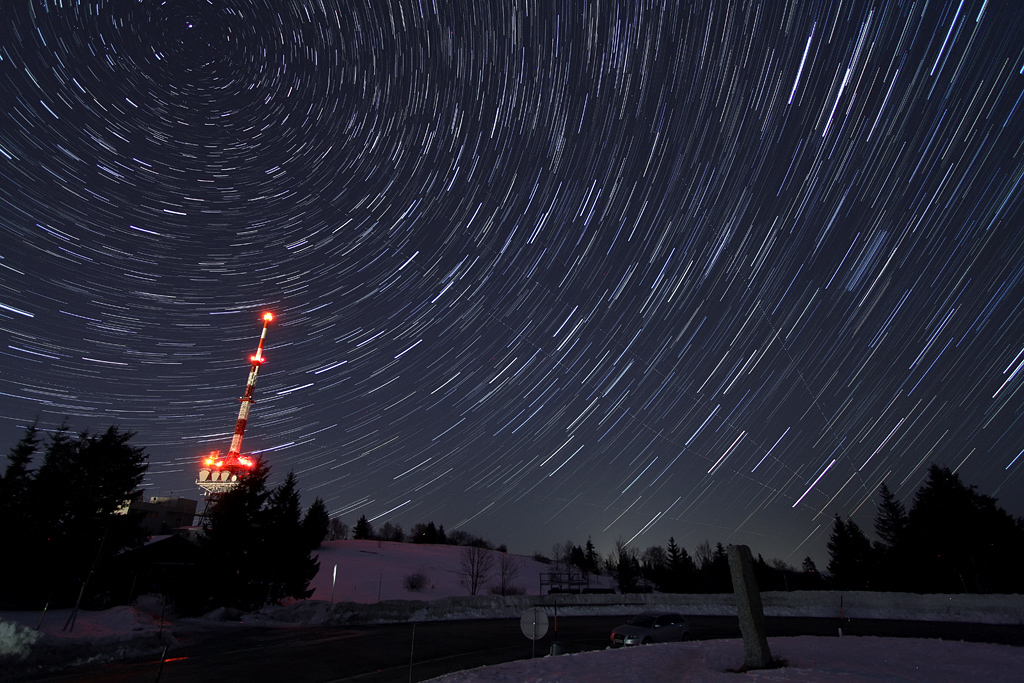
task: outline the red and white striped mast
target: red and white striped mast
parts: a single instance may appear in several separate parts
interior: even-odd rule
[[[256,352],[250,359],[251,367],[244,394],[239,400],[241,405],[234,433],[228,455],[229,460],[238,458],[241,452],[241,445],[251,406],[254,402],[253,395],[259,369],[265,360],[262,354],[269,323],[273,320],[273,315],[268,312],[263,315],[264,324]]]
[[[241,455],[241,446],[251,407],[254,402],[253,395],[259,369],[264,362],[263,351],[269,323],[274,319],[270,311],[263,314],[263,327],[256,353],[250,357],[251,366],[244,394],[239,400],[241,404],[232,441],[227,456],[222,459],[218,450],[210,453],[202,462],[196,484],[211,494],[222,493],[236,486],[239,473],[254,466],[254,462],[251,458]]]

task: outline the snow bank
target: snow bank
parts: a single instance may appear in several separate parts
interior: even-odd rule
[[[64,630],[72,610],[52,610],[43,615],[39,612],[5,612],[0,615],[0,672],[26,671],[58,664],[63,666],[84,664],[93,661],[108,661],[162,652],[163,648],[175,642],[169,631],[161,628],[159,603],[154,608],[152,599],[133,606],[122,606],[99,612],[79,611],[71,630]]]

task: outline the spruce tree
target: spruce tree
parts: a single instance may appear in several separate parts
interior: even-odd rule
[[[674,537],[670,537],[667,548],[669,578],[669,590],[676,593],[683,592],[692,587],[696,569],[695,563],[686,550],[676,544]]]
[[[85,606],[105,606],[106,599],[93,577],[102,578],[112,558],[125,549],[139,546],[147,534],[141,526],[142,514],[124,510],[141,496],[141,483],[148,466],[144,448],[131,445],[132,432],[121,432],[113,425],[101,434],[83,433],[74,439],[64,426],[49,438],[41,466],[34,472],[28,469],[39,442],[32,427],[12,451],[12,459],[4,478],[4,525],[15,524],[4,532],[17,535],[17,542],[6,548],[5,568],[0,585],[0,604],[11,607],[71,606],[81,594]]]
[[[879,538],[875,545],[875,553],[877,565],[877,588],[881,590],[908,590],[908,572],[905,536],[908,517],[904,506],[883,482],[879,490],[881,498],[874,522],[874,529]]]
[[[599,557],[589,535],[585,548],[585,561],[587,571],[595,574],[599,572]]]
[[[834,519],[833,530],[827,545],[830,555],[828,568],[834,588],[841,590],[864,590],[869,587],[872,558],[870,543],[858,525],[851,518],[845,521],[837,514]]]
[[[915,570],[914,580],[919,589],[931,592],[1018,592],[1024,589],[1024,580],[1020,568],[1024,560],[1024,525],[997,506],[994,498],[979,493],[947,468],[933,464],[929,469],[927,480],[917,493],[907,521],[906,542]]]
[[[269,497],[266,509],[267,527],[263,546],[267,551],[265,560],[270,574],[266,577],[268,601],[278,603],[285,598],[304,599],[314,592],[307,587],[319,568],[319,562],[311,556],[312,545],[310,535],[303,526],[297,482],[294,472],[289,472],[283,483],[273,490]]]
[[[260,458],[251,470],[240,475],[236,486],[224,494],[213,510],[210,522],[200,540],[201,546],[207,553],[205,573],[210,580],[205,584],[210,588],[207,607],[226,606],[246,610],[257,609],[268,603],[278,603],[287,598],[302,599],[310,596],[309,583],[318,571],[319,563],[311,554],[312,549],[311,537],[302,522],[297,479],[291,471],[280,485],[272,490],[266,489],[269,470]]]
[[[367,519],[365,515],[361,515],[353,529],[353,538],[356,540],[367,540],[372,538],[373,530],[372,524]]]
[[[323,500],[317,497],[307,511],[302,523],[304,533],[311,550],[318,549],[329,534],[331,521],[328,510]]]
[[[874,529],[880,540],[880,544],[889,550],[898,546],[903,539],[907,523],[907,514],[904,506],[888,488],[886,484],[882,483],[879,490],[881,499],[874,523]]]
[[[267,549],[263,546],[268,522],[264,507],[270,494],[266,487],[269,471],[262,459],[257,459],[251,469],[240,474],[236,486],[225,492],[213,507],[209,522],[200,538],[200,546],[206,553],[204,573],[207,580],[196,589],[205,590],[208,603],[205,608],[222,606],[248,610],[256,609],[265,603],[269,587],[265,583]]]
[[[23,435],[16,445],[11,448],[8,455],[8,463],[4,473],[0,478],[0,514],[8,513],[8,508],[18,508],[13,503],[22,499],[31,482],[33,473],[30,467],[32,461],[38,450],[40,442],[36,422],[27,427]],[[17,512],[13,509],[9,512]]]

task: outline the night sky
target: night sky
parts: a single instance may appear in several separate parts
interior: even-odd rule
[[[319,495],[349,525],[364,513],[375,525],[434,521],[528,553],[591,537],[603,553],[619,538],[640,549],[656,544],[740,543],[796,565],[809,554],[822,566],[832,515],[853,516],[869,533],[882,481],[909,505],[932,463],[948,466],[1016,515],[1024,514],[1024,200],[1024,6],[1015,0],[760,2],[616,2],[381,0],[9,1],[0,21],[0,443],[5,452],[37,416],[44,429],[131,429],[151,456],[145,495],[199,496],[194,483],[201,455],[228,447],[264,311],[274,312],[243,450],[267,458],[273,484],[294,469],[306,504]]]

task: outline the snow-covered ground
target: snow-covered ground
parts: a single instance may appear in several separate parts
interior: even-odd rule
[[[872,637],[853,637],[831,638],[802,636],[768,639],[773,655],[788,662],[783,668],[747,672],[739,676],[734,672],[743,664],[743,645],[741,640],[718,640],[656,645],[620,650],[608,650],[519,661],[449,674],[432,680],[436,683],[566,683],[574,682],[605,683],[672,681],[676,683],[977,683],[1020,683],[1024,664],[1024,649],[1011,646],[916,639],[888,639]]]
[[[468,591],[459,576],[462,548],[358,541],[326,542],[320,552],[321,571],[313,582],[314,599],[240,618],[243,623],[332,623],[360,610],[372,610],[400,619],[466,618],[468,603],[478,604],[476,616],[508,616],[515,604],[500,599],[467,601]],[[1024,679],[1024,648],[948,641],[844,636],[831,638],[805,637],[768,639],[774,656],[787,661],[787,667],[746,673],[742,680],[786,683],[814,681],[901,681],[1015,683]],[[83,662],[158,653],[166,646],[175,647],[174,630],[195,627],[196,620],[163,619],[160,598],[146,597],[129,607],[119,607],[101,612],[79,612],[73,631],[64,630],[70,611],[0,613],[0,679],[10,667],[41,661]],[[671,680],[692,683],[738,680],[732,671],[743,664],[743,645],[741,640],[716,640],[546,657],[455,673],[436,680],[446,683],[494,682],[647,681]],[[514,583],[531,595],[539,594],[540,573],[552,568],[520,555],[520,575]],[[406,590],[405,577],[418,571],[428,579],[421,591]],[[424,601],[403,612],[399,601]],[[893,604],[895,618],[905,617],[905,606]],[[711,613],[713,600],[694,613]],[[392,607],[379,612],[378,598]],[[624,614],[637,608],[619,605]],[[494,608],[508,602],[503,612]],[[949,596],[936,596],[939,603]]]
[[[453,596],[465,596],[470,593],[459,575],[463,548],[454,546],[347,540],[325,542],[318,551],[320,571],[311,583],[314,592],[312,599],[339,602],[374,603],[384,600],[431,600]],[[528,556],[508,555],[515,563],[518,576],[510,583],[530,595],[539,595],[541,574],[553,571],[553,565],[539,562]],[[493,570],[489,581],[484,582],[479,594],[488,594],[496,583],[500,553],[492,550]],[[408,591],[405,586],[405,578],[421,572],[427,581],[421,591]],[[610,588],[615,584],[606,576],[592,577],[592,586]]]

